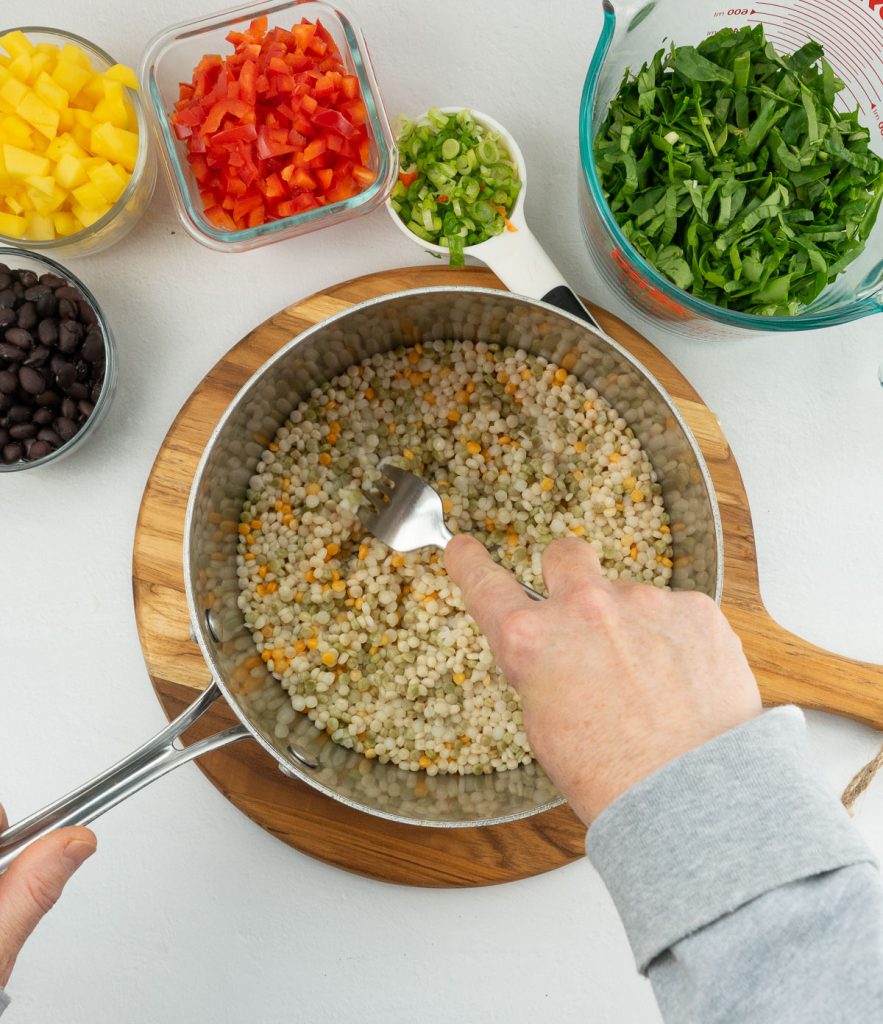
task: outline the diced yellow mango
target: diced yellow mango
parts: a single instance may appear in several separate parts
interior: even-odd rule
[[[26,237],[30,240],[53,240],[56,236],[54,224],[51,216],[44,215],[36,212],[31,212],[27,218]]]
[[[82,162],[79,158],[70,153],[64,153],[57,162],[55,170],[55,179],[61,187],[70,190],[84,183],[87,179],[87,174]]]
[[[101,193],[107,202],[114,203],[123,192],[128,182],[129,176],[119,165],[115,165],[106,161],[99,167],[92,169],[88,172],[90,180]],[[122,171],[122,175],[117,172],[116,168]]]
[[[19,239],[23,238],[25,233],[27,223],[24,217],[14,215],[0,212],[0,234]]]
[[[81,125],[76,125],[72,131],[73,136],[78,145],[87,151],[91,146],[91,129]]]
[[[32,57],[27,53],[21,53],[14,58],[9,66],[10,73],[22,83],[26,83],[32,71]]]
[[[47,53],[37,52],[31,56],[31,69],[27,79],[28,83],[33,86],[40,76],[50,68],[52,63],[52,59]]]
[[[27,149],[33,148],[32,129],[25,121],[15,114],[10,114],[0,119],[0,138],[14,145]]]
[[[8,52],[13,59],[22,54],[30,54],[34,52],[36,48],[24,34],[23,32],[16,30],[5,33],[0,39],[0,45]]]
[[[59,112],[67,108],[69,103],[69,96],[66,90],[62,87],[44,71],[37,79],[33,87],[34,93],[50,107]]]
[[[0,53],[0,68],[7,68],[10,63],[11,63],[11,59],[6,55]]]
[[[2,97],[14,112],[20,103],[25,99],[29,91],[25,85],[16,78],[10,75],[0,88],[0,97]]]
[[[60,134],[47,145],[44,154],[51,160],[57,162],[66,152],[80,159],[85,159],[88,155],[87,151],[78,144],[71,133],[66,132]]]
[[[60,59],[51,74],[54,81],[65,90],[70,99],[74,99],[92,77],[91,72],[80,65],[64,59]]]
[[[75,120],[74,111],[69,107],[59,111],[59,132],[68,132],[72,130],[76,122]]]
[[[115,64],[104,73],[105,78],[112,79],[120,82],[127,87],[137,91],[140,86],[133,70],[127,66],[119,64]]]
[[[16,112],[26,121],[31,124],[40,132],[51,140],[57,135],[59,119],[58,112],[49,106],[33,92],[29,90],[16,108]]]
[[[16,215],[21,215],[25,212],[25,208],[14,195],[11,194],[6,196],[5,203],[9,210]]]
[[[96,123],[109,122],[119,128],[127,128],[129,123],[128,112],[124,103],[121,99],[106,99],[97,103],[92,113]]]
[[[90,110],[75,108],[73,112],[74,119],[76,124],[81,125],[91,130],[98,123]]]
[[[98,74],[93,74],[89,81],[80,92],[77,98],[79,106],[84,106],[88,101],[90,108],[103,99],[105,95],[103,77]]]
[[[112,208],[108,203],[100,207],[92,207],[88,208],[76,205],[73,206],[72,211],[77,218],[87,227],[93,224],[106,214]]]
[[[48,54],[55,59],[58,57],[59,49],[55,44],[47,42],[41,42],[36,45],[35,49],[39,52]]]
[[[104,98],[108,100],[122,102],[124,95],[124,91],[122,83],[103,75],[102,82],[104,93]]]
[[[78,222],[72,213],[65,211],[63,212],[57,212],[52,215],[53,222],[56,233],[60,236],[68,236],[81,229],[82,225]]]
[[[47,158],[33,152],[7,144],[3,144],[3,154],[6,171],[11,176],[23,179],[31,175],[46,175],[50,168],[50,162]]]
[[[50,197],[53,195],[56,182],[56,179],[50,175],[43,176],[37,175],[31,175],[25,178],[25,184],[38,192]]]
[[[131,172],[134,168],[137,156],[139,139],[137,134],[117,127],[109,123],[104,123],[92,130],[91,137],[91,150],[96,154],[104,156],[113,162],[122,164],[125,169]]]
[[[99,189],[91,181],[79,187],[72,190],[72,194],[77,204],[85,208],[96,208],[106,206],[107,202]]]
[[[90,58],[80,47],[70,43],[66,43],[62,48],[59,55],[59,60],[66,60],[91,72],[92,66]]]

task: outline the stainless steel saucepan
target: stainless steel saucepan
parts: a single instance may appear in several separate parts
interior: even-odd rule
[[[407,291],[364,302],[319,324],[295,338],[254,374],[229,406],[208,442],[192,485],[185,528],[185,581],[193,631],[214,679],[210,686],[181,717],[117,765],[0,835],[0,872],[30,842],[52,830],[69,824],[85,824],[168,771],[211,750],[245,738],[255,739],[278,763],[281,771],[356,809],[409,825],[444,827],[480,826],[508,822],[555,807],[563,800],[537,764],[491,775],[429,777],[366,758],[334,744],[303,715],[281,726],[276,714],[289,698],[258,658],[239,609],[235,531],[219,529],[219,524],[237,524],[251,476],[267,441],[310,390],[373,354],[430,339],[482,340],[520,347],[564,366],[614,405],[636,433],[659,475],[669,512],[686,527],[674,535],[674,588],[699,590],[719,600],[722,588],[723,549],[719,514],[709,475],[697,444],[673,402],[658,383],[628,352],[584,321],[544,303],[493,290],[455,287]],[[221,695],[229,702],[241,724],[183,748],[178,737]]]

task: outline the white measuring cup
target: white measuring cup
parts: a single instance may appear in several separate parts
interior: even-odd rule
[[[527,225],[524,212],[524,205],[527,186],[527,170],[522,152],[509,132],[493,118],[470,107],[463,105],[438,108],[445,114],[455,114],[464,109],[468,110],[476,122],[496,133],[516,165],[521,186],[508,220],[514,230],[508,228],[500,234],[480,243],[464,247],[464,253],[485,263],[512,292],[549,303],[586,321],[600,331],[600,326],[566,282],[564,278]],[[432,255],[448,260],[450,255],[448,248],[425,241],[410,231],[387,199],[386,207],[393,221],[406,237]]]

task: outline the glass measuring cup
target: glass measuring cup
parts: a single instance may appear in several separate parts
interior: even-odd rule
[[[883,156],[883,3],[879,0],[756,0],[742,4],[701,0],[685,3],[680,0],[603,0],[604,25],[585,80],[580,110],[579,136],[581,165],[579,199],[583,235],[599,275],[645,322],[704,338],[729,337],[749,333],[805,330],[835,325],[883,311],[883,217],[881,213],[862,254],[802,312],[793,316],[761,316],[723,309],[684,292],[654,269],[623,236],[602,193],[593,156],[593,141],[628,67],[635,73],[655,52],[671,43],[694,45],[723,28],[762,23],[767,38],[780,53],[791,54],[812,38],[822,45],[835,74],[846,84],[834,104],[840,110],[859,108],[860,122],[871,131],[871,149]]]
[[[498,135],[516,165],[521,186],[508,219],[512,228],[481,243],[464,247],[464,253],[485,263],[512,292],[547,302],[586,321],[600,331],[600,326],[568,285],[564,278],[528,227],[524,213],[524,206],[527,184],[527,170],[523,155],[511,134],[493,118],[466,106],[439,107],[443,114],[455,114],[462,110],[469,110],[474,120]],[[432,255],[447,261],[450,254],[447,248],[421,239],[409,229],[387,199],[385,206],[393,221],[406,237]]]

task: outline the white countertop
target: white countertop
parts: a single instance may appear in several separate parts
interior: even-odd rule
[[[478,890],[438,891],[395,887],[352,876],[301,855],[259,829],[223,799],[194,766],[186,766],[97,821],[100,848],[25,948],[10,986],[9,1024],[154,1024],[159,1020],[200,1022],[477,1021],[653,1024],[660,1020],[649,986],[637,976],[614,908],[588,861],[520,883]],[[197,245],[180,228],[162,178],[148,216],[117,249],[69,264],[95,292],[116,332],[121,364],[120,389],[105,424],[83,451],[60,465],[0,480],[0,795],[14,821],[117,760],[165,724],[143,664],[132,608],[130,560],[138,504],[153,458],[180,404],[221,354],[263,319],[298,298],[345,278],[425,260],[380,212],[353,223],[242,255],[222,256]],[[883,354],[879,317],[822,332],[709,344],[650,337],[674,360],[718,415],[739,462],[753,511],[764,599],[779,623],[833,651],[883,662],[880,581],[883,571],[883,396],[875,375]],[[348,0],[347,7],[366,33],[389,114],[468,103],[498,118],[519,140],[531,173],[527,217],[570,283],[621,313],[614,295],[596,295],[576,216],[577,110],[582,81],[600,25],[600,3],[407,3],[403,0]],[[212,0],[162,0],[133,4],[78,0],[3,0],[4,23],[69,27],[133,65],[155,31],[213,8]],[[871,730],[831,716],[810,715],[810,740],[837,791],[881,743]],[[883,783],[877,783],[858,805],[857,824],[879,856],[883,854]]]

